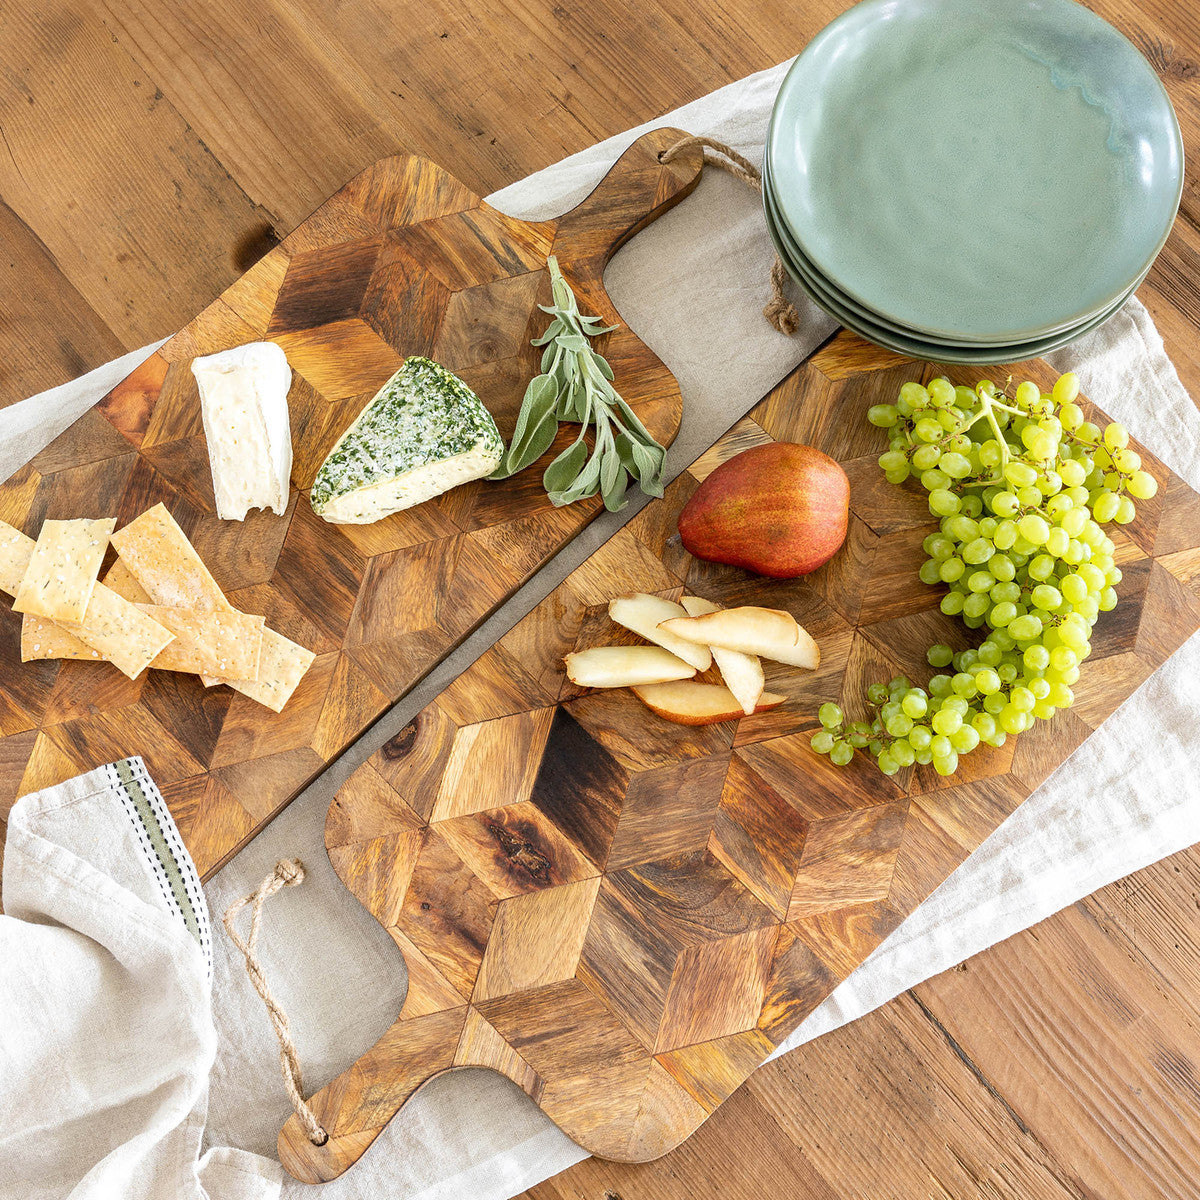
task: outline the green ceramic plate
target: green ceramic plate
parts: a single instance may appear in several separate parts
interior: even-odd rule
[[[858,303],[925,337],[1006,344],[1035,340],[1084,323],[1113,304],[1148,269],[1169,233],[1183,187],[1182,142],[1174,112],[1153,70],[1134,46],[1101,19],[1071,0],[864,0],[818,34],[793,64],[778,95],[768,136],[774,197],[786,228],[820,273]]]
[[[986,366],[1023,361],[1036,358],[1068,344],[1108,320],[1136,290],[1140,283],[1140,278],[1111,305],[1089,320],[1069,329],[1039,340],[1002,345],[966,346],[927,341],[866,319],[844,307],[840,301],[831,295],[821,281],[802,268],[790,257],[788,240],[768,214],[767,223],[773,241],[790,276],[813,302],[845,326],[872,342],[906,356],[938,363],[953,363]]]
[[[994,345],[1004,348],[1012,346],[1010,342],[993,340],[985,341],[952,337],[923,337],[920,332],[903,326],[893,326],[886,316],[863,305],[840,289],[822,274],[800,248],[786,227],[772,195],[769,156],[765,155],[762,168],[764,208],[780,239],[786,246],[788,260],[825,294],[858,319],[884,329],[892,329],[898,335],[936,342],[945,346],[962,346],[969,349],[985,348]],[[1095,314],[1076,324],[1080,326],[1091,323],[1095,318]],[[1070,326],[1055,332],[1064,334],[1077,326]],[[1104,309],[1106,315],[1112,310]]]

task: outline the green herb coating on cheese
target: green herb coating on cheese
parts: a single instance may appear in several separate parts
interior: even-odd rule
[[[471,389],[458,377],[429,358],[410,356],[372,399],[325,459],[312,485],[310,500],[315,512],[336,523],[363,523],[413,505],[463,482],[488,475],[499,462],[505,448],[492,416]]]

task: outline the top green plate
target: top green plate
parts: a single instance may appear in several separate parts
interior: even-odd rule
[[[1183,149],[1175,112],[1151,67],[1133,45],[1103,20],[1070,0],[865,0],[826,27],[792,64],[776,100],[768,138],[777,209],[805,254],[842,290],[892,322],[926,335],[988,341],[1030,341],[1077,323],[1108,305],[1150,266],[1170,230],[1183,188]]]

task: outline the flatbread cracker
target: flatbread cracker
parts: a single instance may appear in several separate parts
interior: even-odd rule
[[[152,664],[155,668],[222,677],[237,676],[257,680],[265,618],[235,611],[200,610],[156,605],[139,605],[141,611],[172,631],[177,637]]]
[[[15,594],[27,570],[35,544],[33,540],[6,522],[0,521],[0,589],[11,596]]]
[[[49,619],[32,614],[23,614],[21,630],[21,661],[26,662],[45,659],[65,659],[99,661],[104,658],[99,651],[89,646],[69,631]]]
[[[146,604],[153,603],[152,598],[138,582],[126,563],[118,557],[104,577],[103,582],[108,588],[131,603],[138,604]]]
[[[95,587],[100,567],[116,522],[112,517],[99,520],[45,520],[40,531],[27,569],[16,592],[13,610],[69,622],[82,622]]]
[[[175,608],[235,611],[186,536],[161,501],[112,535],[112,543],[129,571],[155,604]]]
[[[136,678],[176,638],[173,632],[101,583],[97,582],[83,623],[64,623],[67,631],[97,651],[130,678]]]
[[[268,628],[264,628],[257,681],[230,679],[217,680],[276,712],[280,712],[289,700],[316,657],[313,652]]]

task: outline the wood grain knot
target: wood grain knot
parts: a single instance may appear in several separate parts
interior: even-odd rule
[[[528,841],[498,823],[491,822],[487,826],[488,832],[495,838],[504,854],[511,864],[521,868],[534,879],[543,884],[550,883],[551,861]]]
[[[396,735],[381,747],[380,752],[385,760],[392,762],[402,759],[410,753],[416,741],[418,730],[417,722],[414,720],[401,729]]]

